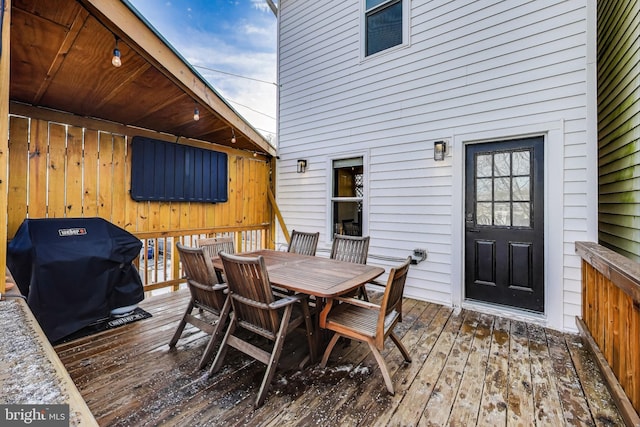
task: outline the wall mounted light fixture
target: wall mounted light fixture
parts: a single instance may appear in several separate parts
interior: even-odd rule
[[[118,37],[115,37],[115,47],[113,51],[112,64],[115,67],[120,67],[122,64],[120,51],[118,47],[118,41],[119,41]]]
[[[307,160],[302,159],[298,159],[300,160],[297,160],[297,173],[305,173],[307,166]]]
[[[434,144],[434,160],[437,161],[443,161],[447,152],[447,141],[435,141]]]

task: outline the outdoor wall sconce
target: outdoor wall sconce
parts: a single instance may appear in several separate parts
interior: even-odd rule
[[[445,157],[447,150],[447,142],[445,141],[435,141],[434,144],[434,160],[437,161],[443,161]]]
[[[299,159],[301,160],[297,160],[297,173],[305,173],[307,165],[307,161],[303,159]]]

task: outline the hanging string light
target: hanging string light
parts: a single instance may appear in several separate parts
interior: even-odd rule
[[[231,143],[234,144],[236,143],[236,138],[235,133],[233,127],[232,129],[232,134]]]
[[[194,109],[193,118],[194,121],[199,121],[200,117],[199,108],[198,110],[197,102],[196,105]]]
[[[113,51],[113,56],[111,61],[113,66],[117,68],[121,66],[122,64],[120,51],[118,47],[118,38],[116,35],[115,40],[115,47]]]

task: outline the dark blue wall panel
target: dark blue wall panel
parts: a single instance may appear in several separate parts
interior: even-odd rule
[[[228,197],[228,154],[137,136],[132,139],[132,148],[131,197],[138,201],[189,201],[213,203],[226,202]]]

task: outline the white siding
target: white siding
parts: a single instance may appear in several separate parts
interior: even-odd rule
[[[590,177],[588,141],[587,93],[591,90],[587,69],[587,1],[440,1],[410,0],[410,45],[360,61],[360,5],[359,1],[329,0],[320,2],[281,0],[279,22],[279,126],[278,203],[289,229],[302,229],[322,232],[320,247],[328,248],[330,237],[328,198],[330,182],[330,157],[350,153],[368,153],[365,184],[368,190],[366,211],[371,254],[405,257],[415,248],[427,248],[428,260],[412,268],[405,294],[450,305],[462,291],[456,258],[461,256],[461,240],[454,237],[460,225],[459,201],[463,190],[456,182],[455,171],[463,171],[457,135],[491,134],[500,139],[549,131],[544,123],[562,123],[561,136],[547,143],[564,144],[562,148],[547,147],[547,156],[564,152],[563,171],[548,171],[549,180],[563,188],[546,205],[555,203],[563,221],[564,243],[548,250],[560,258],[557,276],[548,278],[563,302],[551,307],[557,312],[547,314],[547,324],[558,329],[575,330],[574,315],[580,311],[580,268],[573,250],[573,240],[585,240],[594,233],[587,218],[595,213]],[[444,162],[433,162],[433,141],[443,139],[455,144]],[[296,174],[296,159],[308,160],[307,173]]]

